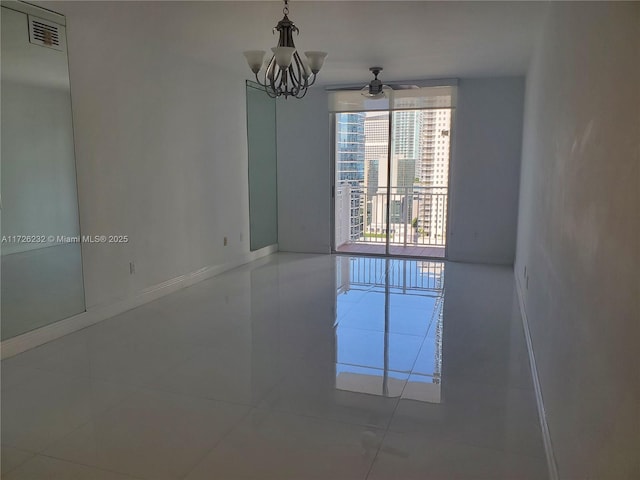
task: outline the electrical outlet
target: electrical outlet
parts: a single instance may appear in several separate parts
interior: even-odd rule
[[[223,241],[223,245],[226,246],[227,246],[228,242],[228,240],[226,236],[225,236]]]
[[[133,261],[129,263],[129,267],[130,273],[131,275],[135,274],[135,264]]]

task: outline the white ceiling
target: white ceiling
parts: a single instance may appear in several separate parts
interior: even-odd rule
[[[525,73],[545,7],[547,2],[489,2],[303,1],[292,0],[290,4],[290,17],[302,31],[295,43],[300,50],[323,50],[329,53],[320,78],[323,84],[369,81],[369,66],[379,65],[384,67],[382,78],[389,81],[439,77],[484,76]],[[197,42],[200,57],[207,58],[213,44],[224,48],[225,52],[219,52],[227,65],[237,64],[242,51],[250,49],[269,49],[276,44],[277,37],[270,32],[282,15],[282,2],[210,2],[199,7],[212,13],[199,18],[209,26]]]
[[[324,50],[329,54],[319,80],[323,84],[367,82],[370,78],[369,67],[376,65],[384,67],[382,80],[393,81],[433,78],[524,74],[547,2],[483,2],[313,1],[290,0],[290,17],[302,31],[295,44],[301,50]],[[256,49],[269,50],[278,40],[271,30],[282,16],[282,2],[264,1],[228,1],[224,2],[133,2],[111,3],[109,7],[125,10],[127,20],[135,19],[142,30],[156,29],[155,42],[162,42],[165,47],[185,55],[251,76],[242,54],[243,50]],[[59,4],[63,13],[70,8],[94,9],[107,8],[102,2],[67,2]]]

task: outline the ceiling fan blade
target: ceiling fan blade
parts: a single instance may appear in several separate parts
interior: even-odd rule
[[[370,71],[374,74],[375,78],[370,83],[366,84],[362,88],[358,87],[343,88],[345,90],[359,90],[363,96],[371,98],[380,98],[387,97],[393,90],[405,90],[418,89],[420,88],[416,85],[396,83],[388,84],[383,84],[378,78],[378,74],[382,71],[382,67],[371,67]]]

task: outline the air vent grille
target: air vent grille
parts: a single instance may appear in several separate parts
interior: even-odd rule
[[[29,34],[31,43],[37,45],[58,50],[64,50],[62,43],[63,41],[61,27],[55,23],[35,17],[29,15]]]

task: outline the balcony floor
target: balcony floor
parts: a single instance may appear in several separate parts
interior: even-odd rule
[[[400,245],[390,245],[390,254],[396,256],[411,257],[445,258],[445,248],[444,246]],[[385,243],[355,242],[353,243],[346,243],[338,247],[336,251],[341,253],[372,254],[385,255]]]

